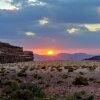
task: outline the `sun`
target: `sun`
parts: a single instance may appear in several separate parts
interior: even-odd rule
[[[52,50],[50,50],[46,53],[49,55],[54,55],[54,51]]]

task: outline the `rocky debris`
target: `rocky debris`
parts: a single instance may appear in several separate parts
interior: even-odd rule
[[[21,47],[11,45],[8,43],[6,43],[0,42],[0,63],[13,63],[20,62],[33,61],[34,57],[33,56],[33,52],[29,51],[23,51],[23,48]]]

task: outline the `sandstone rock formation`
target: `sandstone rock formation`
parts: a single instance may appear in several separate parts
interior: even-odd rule
[[[14,46],[13,46],[8,43],[6,43],[0,42],[0,63],[8,63],[21,62],[29,61],[33,61],[34,57],[33,56],[33,52],[29,51],[23,51],[23,48],[22,47]]]

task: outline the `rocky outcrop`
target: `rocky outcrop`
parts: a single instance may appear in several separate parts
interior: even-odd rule
[[[29,51],[23,51],[23,48],[21,47],[11,45],[7,43],[4,43],[0,42],[0,63],[9,63],[20,62],[33,61],[34,57],[33,56],[33,52]]]
[[[96,56],[92,57],[84,60],[91,60],[100,61],[100,56]]]

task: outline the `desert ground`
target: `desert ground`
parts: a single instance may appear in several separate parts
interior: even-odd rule
[[[14,63],[4,64],[0,64],[0,100],[24,100],[20,98],[21,99],[16,98],[19,96],[17,94],[17,96],[13,93],[13,96],[11,90],[11,89],[16,86],[16,82],[18,85],[23,83],[36,84],[46,96],[42,98],[36,98],[34,99],[26,97],[27,99],[24,99],[26,100],[67,100],[100,100],[100,62],[94,61],[41,61],[39,62],[28,62]],[[81,93],[85,91],[86,95],[80,99],[78,99],[72,95],[76,93]],[[15,90],[12,92],[16,91],[16,88]],[[81,94],[79,94],[80,97]],[[25,91],[24,93],[26,93]],[[14,85],[15,83],[15,86]]]

